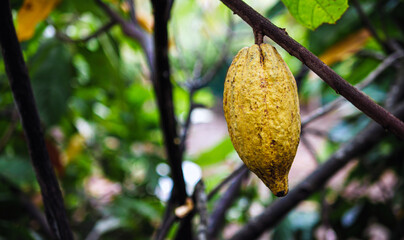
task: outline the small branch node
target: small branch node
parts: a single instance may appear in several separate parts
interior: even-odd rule
[[[263,38],[264,36],[262,31],[261,28],[256,28],[258,29],[253,29],[255,40],[255,44],[259,45],[263,43]]]

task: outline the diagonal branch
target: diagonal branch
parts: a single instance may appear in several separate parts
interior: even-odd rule
[[[180,148],[180,139],[177,132],[177,122],[175,118],[173,105],[172,86],[170,79],[170,69],[168,55],[168,25],[167,27],[172,2],[152,0],[152,4],[154,13],[154,19],[155,25],[154,38],[155,60],[154,64],[155,70],[154,79],[153,83],[159,109],[160,113],[160,122],[163,133],[166,150],[171,171],[171,176],[173,180],[173,187],[169,203],[166,209],[171,209],[173,204],[183,205],[187,196],[183,174],[182,165],[182,156]],[[192,238],[191,226],[191,222],[183,220],[178,231],[184,237],[190,239]],[[166,217],[173,213],[170,212],[166,212]]]
[[[370,84],[377,79],[377,77],[389,67],[394,64],[397,60],[404,57],[404,52],[398,51],[393,53],[386,58],[384,60],[377,68],[368,75],[365,79],[355,86],[360,90],[366,87]],[[321,117],[332,111],[336,109],[344,103],[344,98],[340,97],[333,101],[317,109],[312,112],[307,116],[302,119],[302,128],[306,126],[309,123],[320,117]]]
[[[220,49],[221,49],[221,53],[218,59],[213,66],[209,67],[209,70],[201,77],[202,64],[195,64],[194,71],[192,78],[183,85],[188,89],[189,93],[189,97],[190,105],[186,120],[184,124],[183,129],[181,136],[181,141],[180,148],[183,154],[185,150],[185,143],[191,123],[191,117],[192,113],[195,108],[199,107],[198,104],[194,103],[193,98],[195,92],[204,87],[212,81],[220,69],[220,68],[225,62],[228,57],[230,45],[233,35],[234,21],[230,16],[229,26],[225,40],[222,45]]]
[[[11,121],[8,127],[0,138],[0,153],[2,152],[8,143],[8,142],[12,136],[17,126],[18,120],[18,115],[17,111],[13,111],[11,114]]]
[[[207,206],[207,196],[205,192],[205,186],[202,180],[201,180],[196,184],[195,189],[195,195],[196,209],[199,214],[200,218],[200,222],[197,229],[197,239],[200,240],[206,240],[207,238],[208,215]]]
[[[389,45],[382,41],[382,40],[376,31],[370,20],[367,16],[363,9],[358,0],[351,0],[351,2],[355,8],[361,20],[364,25],[371,33],[377,42],[383,47],[386,52],[390,52],[394,50],[389,46]]]
[[[208,200],[212,199],[215,194],[220,191],[221,188],[235,178],[240,175],[241,172],[245,172],[247,169],[246,165],[243,163],[234,171],[221,182],[213,189],[211,191],[208,195]]]
[[[99,36],[107,31],[116,24],[116,21],[114,20],[110,20],[109,22],[102,26],[97,30],[93,33],[83,38],[77,39],[73,39],[68,36],[62,32],[58,31],[56,33],[56,37],[57,37],[63,41],[71,43],[79,43],[86,42],[90,40]]]
[[[55,238],[53,233],[49,227],[48,223],[45,217],[41,211],[29,200],[29,196],[28,196],[16,185],[3,176],[1,174],[0,177],[0,182],[6,186],[17,198],[20,202],[23,208],[28,212],[31,217],[37,221],[48,238],[53,239]]]
[[[153,63],[154,63],[153,44],[152,37],[140,28],[140,26],[136,23],[123,19],[118,13],[113,10],[106,4],[101,0],[95,0],[96,2],[104,11],[111,19],[111,20],[116,22],[120,25],[122,30],[124,34],[133,39],[139,42],[146,56],[147,62],[150,68],[150,72],[153,74],[155,71]]]
[[[262,213],[258,216],[250,221],[245,225],[239,231],[233,235],[232,240],[251,239],[256,239],[265,231],[273,227],[292,209],[299,203],[310,196],[315,192],[323,187],[326,182],[339,170],[346,165],[349,161],[358,156],[367,152],[382,139],[387,133],[376,123],[372,122],[349,142],[332,155],[328,161],[322,165],[314,172],[310,175],[297,186],[285,197],[276,201]],[[396,104],[399,106],[392,112],[398,117],[402,119],[404,118],[404,104]]]
[[[378,123],[384,128],[390,131],[404,140],[404,123],[373,101],[363,93],[351,85],[307,49],[290,37],[288,35],[285,30],[280,29],[241,0],[221,0],[221,1],[255,30],[260,30],[283,48],[290,54],[296,57],[301,61],[339,94],[340,94],[344,97],[360,110]]]
[[[17,37],[13,23],[9,0],[0,1],[0,42],[6,70],[14,98],[19,112],[28,146],[30,156],[40,188],[45,208],[46,217],[54,235],[59,239],[74,239],[69,225],[61,191],[50,161],[49,155],[46,148],[45,142],[40,120],[35,101],[28,73]]]
[[[219,199],[209,219],[208,224],[208,239],[216,239],[219,232],[225,221],[225,215],[227,211],[231,206],[233,202],[237,199],[237,195],[239,194],[242,181],[245,177],[247,177],[249,172],[247,168],[243,168],[234,179],[229,187],[222,197]]]
[[[226,61],[229,55],[230,50],[230,46],[234,35],[234,22],[232,17],[230,17],[229,24],[226,35],[225,39],[221,47],[219,48],[221,53],[218,59],[214,65],[210,67],[208,71],[201,77],[194,75],[194,80],[191,80],[187,85],[191,92],[198,90],[204,87],[211,82],[222,66]]]
[[[400,64],[398,65],[397,74],[395,81],[391,87],[389,93],[386,98],[385,103],[387,109],[391,109],[394,105],[396,103],[401,100],[404,96],[404,60],[401,60]]]
[[[181,164],[182,160],[179,145],[179,140],[177,132],[177,124],[174,113],[172,91],[172,85],[170,81],[170,71],[168,55],[168,36],[167,21],[165,15],[167,6],[165,6],[157,1],[152,1],[153,5],[155,20],[155,35],[154,39],[155,49],[155,71],[154,88],[158,103],[162,128],[169,162],[171,167],[173,181],[174,181],[174,192],[176,203],[183,204],[187,195],[185,189],[185,184]]]

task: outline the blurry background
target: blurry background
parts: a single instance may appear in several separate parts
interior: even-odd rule
[[[77,239],[149,239],[161,223],[165,205],[170,195],[172,186],[159,123],[159,114],[150,78],[151,74],[142,46],[138,42],[124,34],[118,24],[110,22],[109,17],[96,2],[76,0],[55,2],[49,0],[34,3],[42,12],[34,16],[22,11],[23,1],[11,0],[18,34],[27,64],[46,136],[47,147],[62,188],[70,222]],[[223,82],[232,59],[239,50],[254,43],[254,38],[250,27],[217,0],[175,0],[169,24],[169,53],[175,112],[179,125],[186,123],[191,103],[189,89],[204,78],[204,87],[194,92],[192,99],[194,108],[190,117],[191,123],[186,141],[183,168],[188,194],[192,194],[196,183],[203,178],[207,193],[242,164],[229,139],[222,109]],[[403,239],[404,209],[404,174],[403,143],[393,136],[388,136],[362,156],[352,161],[330,181],[327,187],[301,203],[273,230],[262,236],[262,239]],[[375,0],[349,1],[349,7],[336,24],[326,24],[312,31],[296,21],[281,1],[271,0],[245,1],[315,54],[351,84],[358,84],[366,79],[370,82],[363,91],[382,106],[391,88],[404,79],[402,43],[404,31],[404,3],[398,0],[379,1]],[[3,64],[0,60],[0,239],[47,239],[46,232],[38,219],[31,215],[43,207],[40,192],[31,166],[24,136],[15,107]],[[322,117],[312,120],[306,120],[318,109],[334,101],[339,96],[318,77],[266,37],[264,41],[276,47],[299,82],[299,89],[302,119],[308,121],[302,130],[302,140],[289,176],[291,189],[298,184],[345,143],[359,133],[371,121],[350,104],[342,104]],[[262,212],[276,197],[251,173],[225,216],[226,223],[218,238],[229,238],[250,218]],[[136,21],[145,33],[153,33],[152,7],[150,1],[134,0]],[[131,1],[108,0],[104,2],[125,19],[130,19]],[[208,211],[212,210],[221,193],[208,202]],[[369,29],[368,19],[379,40]],[[167,236],[174,237],[175,227]],[[363,10],[364,16],[359,16],[358,9]],[[99,34],[91,35],[101,28]]]

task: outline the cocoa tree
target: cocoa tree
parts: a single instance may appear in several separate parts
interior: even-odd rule
[[[136,97],[128,97],[123,101],[134,101],[133,105],[116,104],[116,109],[111,107],[108,111],[127,111],[132,117],[122,117],[121,123],[133,124],[122,131],[119,127],[104,126],[109,132],[105,141],[85,140],[92,156],[108,178],[125,186],[125,182],[134,180],[124,166],[115,167],[118,163],[116,141],[110,134],[122,138],[123,151],[128,155],[132,146],[130,142],[148,139],[142,135],[142,128],[160,129],[165,153],[163,157],[151,154],[143,156],[151,167],[155,167],[156,162],[167,162],[173,186],[167,202],[163,206],[160,222],[147,232],[153,232],[153,239],[164,239],[169,235],[176,239],[218,239],[227,223],[226,216],[239,197],[247,196],[245,180],[250,178],[246,167],[242,164],[207,193],[202,178],[191,195],[187,190],[184,174],[183,162],[186,157],[186,146],[193,110],[207,107],[195,101],[195,96],[215,80],[228,65],[231,59],[230,40],[235,40],[233,19],[229,25],[229,30],[214,63],[204,67],[205,62],[196,61],[186,81],[173,82],[173,61],[170,57],[170,36],[176,36],[170,30],[170,21],[174,16],[174,1],[151,0],[154,23],[152,32],[148,30],[133,1],[123,1],[116,5],[100,0],[89,3],[68,3],[61,5],[59,14],[74,12],[65,24],[69,25],[76,14],[83,14],[90,8],[94,15],[106,22],[90,34],[81,38],[74,39],[59,28],[63,18],[48,19],[46,25],[56,32],[53,37],[57,42],[48,45],[45,52],[57,59],[62,59],[67,67],[72,59],[63,57],[66,52],[80,53],[80,57],[72,58],[78,72],[91,67],[91,81],[82,75],[82,80],[77,80],[80,98],[65,96],[74,100],[70,105],[79,104],[81,98],[93,95],[105,104],[94,104],[94,112],[103,119],[107,118],[105,105],[120,98],[121,91],[130,85],[125,77],[110,72],[120,72],[122,66],[115,66],[111,54],[119,41],[134,45],[142,52],[149,74],[138,72],[151,82],[153,93],[150,97],[143,97],[142,101],[155,98],[159,118],[144,124],[138,120],[144,112],[136,103]],[[367,123],[345,144],[335,144],[339,149],[327,157],[326,161],[291,190],[287,196],[273,201],[259,215],[246,219],[230,239],[255,239],[276,226],[301,202],[318,193],[324,193],[320,199],[322,218],[317,224],[332,230],[341,238],[362,233],[366,226],[353,230],[345,225],[347,231],[329,216],[331,210],[349,202],[343,196],[333,202],[327,199],[326,182],[353,159],[361,158],[352,174],[352,179],[358,178],[373,182],[379,179],[385,170],[393,169],[400,180],[400,155],[404,133],[404,109],[401,103],[404,95],[402,64],[402,26],[398,13],[404,6],[394,1],[395,9],[389,9],[386,3],[371,3],[371,14],[383,19],[390,10],[388,20],[397,36],[388,38],[388,29],[380,36],[383,26],[374,22],[363,9],[365,2],[351,1],[349,10],[358,17],[355,23],[367,29],[380,50],[376,53],[362,52],[367,58],[382,58],[380,65],[369,70],[370,74],[356,87],[344,79],[315,55],[288,35],[288,29],[280,28],[241,0],[220,0],[224,5],[248,26],[252,41],[257,33],[267,41],[272,40],[302,63],[300,70],[295,76],[301,95],[310,69],[341,97],[317,109],[302,119],[302,144],[311,151],[315,159],[320,158],[305,136],[309,134],[324,135],[328,134],[309,126],[311,122],[329,114],[347,100],[372,121],[365,120],[357,113],[352,121],[357,125],[359,120]],[[54,172],[56,168],[64,192],[69,197],[79,195],[78,184],[85,180],[69,174],[75,154],[84,150],[75,144],[81,136],[75,136],[73,128],[61,120],[69,115],[62,112],[56,119],[38,112],[30,80],[31,76],[36,98],[42,99],[37,90],[41,67],[34,64],[44,58],[39,54],[28,61],[28,71],[20,47],[30,54],[24,43],[19,43],[13,23],[11,8],[19,9],[8,1],[1,2],[0,33],[3,61],[16,107],[7,103],[2,113],[11,122],[0,142],[0,152],[6,147],[15,149],[11,138],[20,132],[24,137],[42,196],[46,221],[37,206],[30,201],[21,200],[22,206],[39,225],[44,236],[57,239],[73,239],[73,232],[86,239],[98,239],[105,233],[117,231],[117,235],[132,236],[144,227],[151,228],[151,223],[137,222],[114,221],[119,214],[105,206],[99,206],[86,196],[82,202],[85,210],[92,213],[80,221],[76,220],[80,214],[80,206],[69,203],[66,211],[60,187]],[[146,205],[134,200],[148,198],[147,183],[151,178],[147,178],[121,192],[126,198],[116,198],[113,204],[130,209],[136,203],[134,213],[148,211]],[[385,97],[377,103],[360,90],[382,77],[386,69],[394,72],[395,81],[384,87]],[[47,127],[61,124],[72,136],[66,147],[65,164],[60,159],[61,152],[49,138]],[[174,110],[177,102],[173,99],[173,93],[177,87],[187,91],[189,105],[181,125]],[[123,79],[116,82],[117,89],[105,95],[90,91],[92,82],[105,77]],[[404,207],[397,195],[387,196],[382,209],[389,213],[388,220],[399,223],[404,221],[398,214],[394,215],[393,206]],[[313,15],[311,22],[306,22],[297,12],[293,1],[282,1],[299,22],[310,28],[318,27],[321,14]],[[22,199],[28,194],[8,177],[0,176],[1,183],[17,198]],[[327,15],[337,21],[347,8],[338,7]],[[404,236],[398,224],[388,229],[393,237]],[[108,59],[96,67],[82,63],[91,59]],[[66,88],[70,89],[72,80],[81,76],[73,71],[66,81]],[[76,129],[89,127],[76,116]],[[362,214],[374,205],[364,203],[358,211]],[[91,41],[104,45],[102,52],[91,46]],[[23,131],[16,129],[18,111]],[[271,10],[278,8],[288,12],[280,1]],[[392,188],[399,193],[402,186],[401,181]],[[110,84],[98,83],[97,87],[112,88]],[[380,162],[370,161],[375,156],[383,157]],[[386,154],[381,154],[383,146],[389,146]],[[360,169],[372,169],[371,173],[361,173]],[[136,93],[140,94],[148,88],[138,88]],[[118,25],[122,34],[113,33]],[[123,51],[118,51],[116,58],[122,58]],[[74,47],[65,50],[64,43]],[[39,100],[39,109],[46,109]],[[135,201],[125,205],[128,198]],[[100,225],[106,222],[106,227],[101,229]],[[133,229],[120,232],[129,226]],[[40,114],[46,118],[41,123]],[[42,39],[34,37],[30,42]],[[172,233],[175,223],[178,229]],[[51,53],[53,48],[61,51]],[[200,221],[195,227],[195,218]],[[125,133],[130,130],[139,133]],[[377,219],[384,219],[375,213]],[[94,225],[89,231],[88,224]],[[73,110],[70,115],[78,115]]]

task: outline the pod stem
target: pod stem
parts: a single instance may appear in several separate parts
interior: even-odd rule
[[[261,29],[253,29],[255,40],[255,44],[259,45],[263,43],[263,37],[264,37],[263,33]]]

